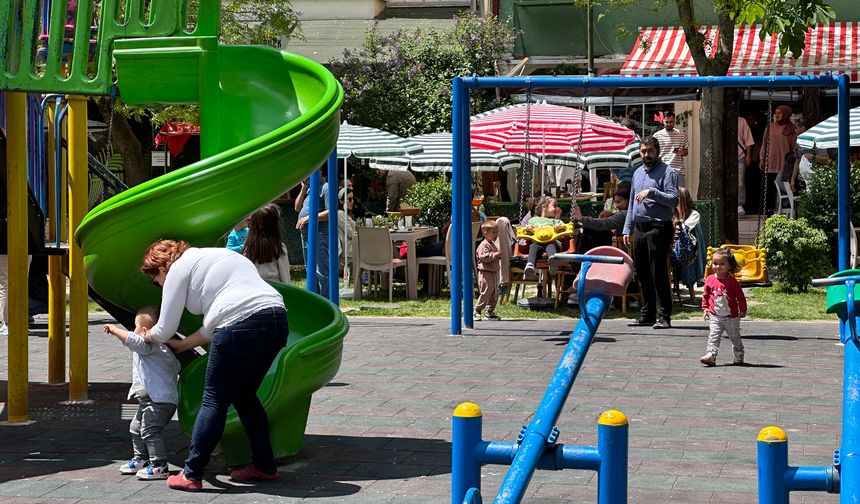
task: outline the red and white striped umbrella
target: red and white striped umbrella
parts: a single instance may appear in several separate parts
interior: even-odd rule
[[[623,150],[636,137],[633,131],[606,118],[577,109],[541,103],[539,104],[520,104],[497,109],[474,116],[470,124],[471,136],[471,146],[496,151],[503,149],[513,153],[562,154],[572,151],[583,153],[611,150]]]

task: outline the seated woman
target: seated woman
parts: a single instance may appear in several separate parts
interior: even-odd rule
[[[531,229],[541,226],[551,226],[556,229],[560,229],[564,222],[560,219],[561,211],[557,204],[556,199],[552,197],[542,196],[537,204],[537,209],[540,215],[539,217],[531,217],[525,229]],[[537,260],[545,256],[549,259],[561,250],[562,244],[557,240],[547,244],[542,244],[534,242],[530,244],[527,263],[523,273],[524,278],[531,280],[536,279],[535,264]],[[556,272],[556,267],[554,263],[550,263],[549,268],[550,274],[554,276]]]
[[[573,221],[581,223],[582,232],[578,237],[576,244],[576,254],[582,254],[595,247],[605,245],[612,245],[612,235],[621,236],[626,218],[629,203],[631,187],[630,182],[622,181],[616,187],[613,202],[617,211],[613,213],[604,211],[596,218],[583,216],[580,208],[574,204],[572,208]]]

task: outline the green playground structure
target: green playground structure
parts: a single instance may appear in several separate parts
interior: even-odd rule
[[[0,21],[11,28],[0,34],[0,91],[108,95],[115,85],[123,102],[130,105],[200,104],[201,161],[126,190],[96,207],[83,218],[73,238],[81,248],[89,286],[112,308],[132,313],[142,306],[160,303],[160,293],[138,269],[146,247],[159,238],[183,239],[195,246],[214,246],[234,223],[282,194],[318,168],[336,146],[343,93],[339,84],[325,68],[306,58],[265,47],[220,45],[217,41],[219,0],[201,0],[198,12],[189,12],[185,0],[153,1],[147,14],[143,0],[128,0],[123,14],[115,11],[118,2],[100,2],[96,17],[92,0],[78,2],[76,12],[66,12],[66,2],[54,1],[50,7],[46,62],[36,63],[37,30],[27,34],[25,27],[37,27],[39,2],[22,0],[0,2]],[[348,323],[337,307],[318,295],[294,287],[277,284],[289,311],[290,341],[273,364],[258,393],[269,416],[274,455],[281,459],[300,451],[312,393],[333,378],[339,367]],[[183,429],[190,432],[201,401],[206,364],[205,356],[192,361],[181,372],[179,418]],[[247,438],[232,407],[220,447],[229,464],[248,461]],[[64,55],[60,49],[71,16],[75,21],[73,51]],[[187,334],[199,327],[200,320],[186,313],[180,331]],[[98,27],[93,51],[89,30],[94,18]],[[112,77],[111,60],[115,69],[115,84]]]

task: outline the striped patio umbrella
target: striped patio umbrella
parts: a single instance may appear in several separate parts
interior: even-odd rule
[[[423,150],[421,146],[404,138],[385,131],[370,127],[351,125],[344,121],[340,127],[340,131],[337,143],[337,158],[344,159],[353,156],[359,158],[367,158],[393,156],[400,156],[419,153]]]
[[[506,150],[513,153],[564,154],[572,151],[581,153],[625,149],[635,137],[633,131],[606,118],[578,109],[542,103],[537,104],[520,104],[498,108],[472,117],[470,125],[472,146],[492,150]]]
[[[544,165],[571,168],[579,167],[594,170],[625,169],[631,161],[634,168],[642,164],[641,157],[639,153],[639,140],[633,140],[626,148],[617,150],[592,152],[587,152],[580,155],[573,151],[562,154],[549,154],[542,157]],[[530,154],[529,158],[537,162],[541,157],[535,154]]]
[[[800,147],[809,148],[837,148],[839,131],[838,124],[838,116],[832,116],[798,136],[797,143]],[[849,120],[850,142],[850,146],[860,146],[860,106],[850,110]]]
[[[445,132],[420,135],[407,139],[423,147],[423,153],[408,156],[371,159],[369,163],[372,168],[391,170],[404,170],[409,168],[417,172],[432,172],[451,171],[453,166],[453,157],[452,134]],[[520,159],[504,151],[495,152],[484,149],[471,148],[471,171],[496,171],[500,168],[507,170],[520,167]]]

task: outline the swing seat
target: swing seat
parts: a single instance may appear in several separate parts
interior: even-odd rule
[[[574,223],[562,224],[558,231],[552,226],[540,226],[532,228],[522,227],[517,228],[516,234],[517,239],[525,239],[540,244],[547,244],[565,237],[569,237],[575,233],[576,227]]]
[[[741,269],[734,275],[736,279],[742,287],[761,286],[771,286],[768,275],[766,264],[766,250],[748,245],[730,244],[723,244],[720,248],[728,249],[733,254]],[[707,261],[705,273],[706,277],[713,273],[710,262],[711,261]],[[709,259],[717,248],[713,247],[707,247],[707,255]]]
[[[620,249],[610,246],[600,246],[587,251],[587,255],[620,257],[624,259],[624,264],[592,263],[588,269],[585,281],[585,291],[604,293],[611,296],[622,296],[626,294],[628,285],[633,279],[633,263],[632,258]],[[576,276],[575,285],[579,284],[580,275]]]
[[[847,286],[843,284],[827,287],[826,296],[826,313],[830,313],[837,314],[844,321],[847,315]],[[850,269],[835,273],[829,277],[839,277],[860,275],[860,269]],[[855,284],[854,290],[855,308],[855,314],[860,307],[860,284]]]

